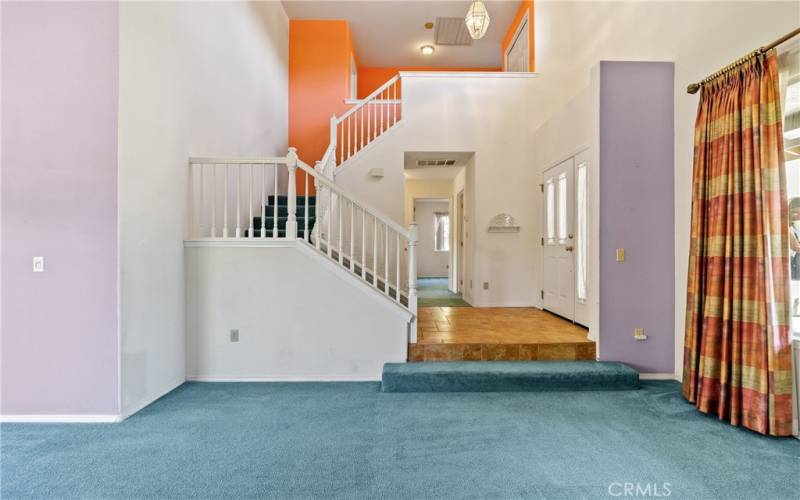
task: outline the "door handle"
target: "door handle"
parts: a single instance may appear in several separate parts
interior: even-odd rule
[[[574,248],[573,246],[566,246],[565,249],[566,251],[571,252],[575,249]]]

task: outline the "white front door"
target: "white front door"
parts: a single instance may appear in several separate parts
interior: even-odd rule
[[[543,308],[570,320],[574,320],[575,308],[574,238],[573,210],[574,204],[574,159],[570,158],[545,172],[543,188],[544,212],[544,261]]]

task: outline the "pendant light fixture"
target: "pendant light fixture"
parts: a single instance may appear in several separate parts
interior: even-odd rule
[[[470,36],[474,39],[480,39],[486,34],[490,20],[489,14],[483,2],[479,1],[473,1],[469,8],[465,18],[465,22]]]

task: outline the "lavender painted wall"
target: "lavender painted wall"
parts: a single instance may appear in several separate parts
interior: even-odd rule
[[[644,373],[674,373],[674,294],[675,278],[674,255],[674,63],[646,62],[600,62],[600,116],[600,339],[599,352],[601,359],[623,361]],[[634,327],[643,327],[649,338],[645,341],[635,341]],[[616,262],[615,252],[618,247],[626,250],[625,262]]]
[[[0,410],[4,415],[68,414],[118,414],[117,281],[117,136],[118,36],[117,6],[115,2],[46,3],[34,2],[2,2],[2,334]],[[32,274],[32,257],[36,255],[45,256],[45,273]]]

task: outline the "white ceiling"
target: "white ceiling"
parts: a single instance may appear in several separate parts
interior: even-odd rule
[[[484,38],[476,41],[470,46],[437,46],[433,56],[423,56],[419,51],[420,46],[433,43],[435,29],[428,30],[423,26],[427,21],[434,22],[437,17],[464,17],[471,2],[459,0],[435,1],[394,0],[330,1],[281,0],[289,19],[343,19],[349,21],[358,62],[362,67],[385,67],[408,66],[496,68],[502,65],[501,46],[502,40],[519,7],[519,1],[484,1],[490,16],[490,25]]]

